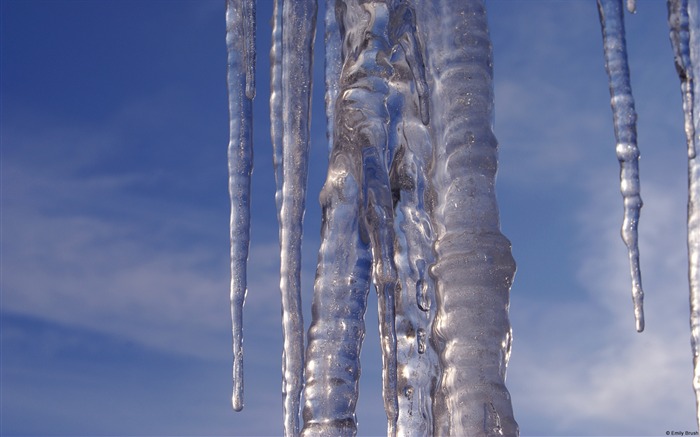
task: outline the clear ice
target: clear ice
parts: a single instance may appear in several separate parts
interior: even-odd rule
[[[668,0],[668,19],[676,69],[680,78],[684,117],[684,126],[687,140],[688,158],[688,263],[689,273],[691,345],[693,360],[693,378],[692,383],[696,398],[696,417],[700,428],[700,165],[696,152],[700,138],[700,86],[697,79],[700,75],[700,27],[699,6],[697,0]]]
[[[616,142],[616,152],[620,165],[620,186],[623,199],[624,211],[621,235],[628,250],[632,283],[632,296],[636,326],[636,330],[640,332],[644,330],[643,295],[638,243],[638,227],[640,211],[643,204],[640,194],[639,169],[639,150],[637,146],[636,119],[637,117],[632,94],[625,38],[623,0],[598,0],[598,7],[603,36],[606,71],[609,77],[610,91]]]
[[[360,373],[360,354],[365,333],[365,315],[372,285],[377,294],[383,367],[383,393],[388,435],[518,435],[505,379],[512,338],[508,315],[510,287],[516,270],[508,239],[501,234],[494,186],[497,163],[497,144],[492,128],[494,113],[492,56],[484,0],[325,0],[325,90],[329,170],[320,197],[323,221],[308,340],[304,350],[300,275],[302,226],[305,204],[309,140],[311,83],[317,0],[274,1],[271,59],[271,131],[280,239],[284,350],[283,359],[284,435],[354,436],[357,432],[356,408]],[[233,409],[243,408],[242,309],[245,300],[250,218],[250,177],[252,170],[252,100],[255,95],[255,0],[226,0],[230,134],[228,156],[231,205],[231,310],[233,326]],[[636,119],[625,46],[623,0],[598,0],[611,98],[624,208],[622,238],[628,248],[637,331],[644,329],[637,231],[640,207]],[[700,391],[700,166],[696,159],[700,128],[700,89],[700,25],[697,0],[668,0],[670,35],[681,86],[689,160],[688,238],[692,346],[696,397]],[[636,0],[626,0],[626,9],[635,12]],[[303,428],[298,419],[303,398]]]
[[[234,410],[239,411],[243,408],[243,351],[242,312],[247,290],[247,282],[246,277],[250,230],[250,185],[253,161],[252,138],[252,97],[254,93],[254,85],[248,81],[248,76],[254,77],[254,46],[255,36],[248,33],[254,32],[255,27],[243,23],[255,22],[253,1],[226,0],[226,43],[228,55],[227,81],[228,87],[230,123],[230,135],[228,149],[229,190],[231,210],[230,223],[230,244],[231,274],[230,293],[233,339],[233,388],[232,405]],[[252,43],[252,57],[250,52]]]
[[[314,0],[277,1],[274,2],[271,60],[271,131],[276,181],[276,201],[278,212],[281,264],[280,277],[283,326],[283,366],[284,429],[286,435],[299,435],[299,412],[303,378],[304,348],[301,291],[301,248],[305,207],[309,149],[313,50],[315,37],[317,5]]]

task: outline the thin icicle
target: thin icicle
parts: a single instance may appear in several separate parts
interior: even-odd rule
[[[598,7],[603,35],[606,71],[609,77],[610,91],[616,141],[616,152],[620,165],[621,192],[623,197],[624,212],[621,236],[628,250],[632,283],[632,295],[637,332],[641,332],[644,328],[643,299],[644,295],[642,287],[638,243],[638,227],[640,211],[643,204],[640,194],[639,171],[638,163],[639,157],[639,150],[637,146],[636,115],[630,80],[630,76],[627,58],[622,0],[598,0]]]
[[[636,0],[627,0],[626,4],[627,8],[627,10],[631,13],[636,13]]]
[[[335,105],[339,90],[339,79],[342,66],[341,53],[341,41],[336,14],[337,14],[336,5],[338,0],[326,0],[325,29],[325,105],[327,124],[327,131],[328,151],[331,152],[333,147],[333,133]]]
[[[691,347],[693,359],[693,379],[692,383],[696,398],[696,419],[700,429],[700,163],[696,155],[696,151],[700,142],[700,109],[700,85],[697,79],[700,75],[700,27],[699,6],[697,0],[668,0],[668,18],[676,68],[680,78],[688,156],[688,249],[690,304]]]
[[[690,301],[690,310],[691,342],[693,357],[693,387],[696,397],[696,419],[700,429],[700,161],[696,155],[689,159],[689,190],[688,213],[688,234]],[[692,110],[693,132],[692,140],[694,145],[692,150],[697,150],[700,142],[700,81],[694,79],[700,77],[700,5],[698,0],[689,0],[688,8],[690,35],[690,59],[692,66],[692,81],[693,103]]]
[[[300,402],[303,383],[304,357],[303,325],[301,301],[301,250],[305,205],[310,133],[310,123],[313,49],[315,36],[317,7],[316,0],[282,1],[282,22],[279,23],[279,4],[275,12],[276,25],[274,29],[273,41],[282,47],[275,47],[272,69],[273,91],[281,90],[281,112],[277,94],[271,101],[273,121],[273,141],[279,141],[280,115],[282,119],[281,199],[278,200],[280,227],[281,264],[281,276],[280,287],[282,300],[283,338],[284,344],[283,361],[284,435],[298,435]],[[279,144],[275,144],[275,152],[279,151]],[[281,23],[281,41],[278,28]],[[277,178],[280,173],[278,161]],[[274,83],[281,79],[281,85]],[[277,181],[278,191],[281,184]]]
[[[256,0],[242,0],[243,14],[243,36],[245,49],[244,54],[244,58],[246,87],[245,90],[248,99],[254,99],[256,91],[255,86],[256,47]]]
[[[250,181],[253,155],[252,146],[252,100],[246,96],[246,71],[253,67],[246,64],[246,48],[244,42],[244,23],[247,19],[240,1],[234,0],[227,0],[226,21],[226,40],[228,55],[228,71],[227,75],[229,102],[230,126],[230,137],[228,149],[229,190],[231,207],[230,226],[231,260],[231,279],[230,290],[233,342],[233,388],[232,405],[234,410],[239,411],[243,408],[243,348],[242,313],[247,291],[246,268],[248,256],[250,229]]]
[[[282,149],[283,127],[282,88],[282,7],[281,3],[285,0],[274,0],[273,7],[273,17],[272,44],[270,52],[271,77],[270,86],[270,125],[271,141],[273,148],[273,165],[276,189],[275,194],[275,201],[277,209],[277,213],[278,223],[281,223],[281,210],[283,173],[283,154]]]

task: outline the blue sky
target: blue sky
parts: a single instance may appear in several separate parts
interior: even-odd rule
[[[249,291],[245,315],[246,408],[240,414],[230,410],[231,358],[228,284],[227,111],[223,0],[94,0],[2,0],[1,58],[2,228],[2,435],[279,435],[282,427],[280,305],[277,279],[279,263],[268,111],[270,0],[260,0],[258,15],[258,96],[255,101],[255,161]],[[637,102],[643,200],[640,241],[648,327],[643,334],[635,333],[625,248],[618,235],[622,209],[600,30],[595,1],[487,0],[495,56],[496,134],[501,146],[498,190],[503,232],[511,239],[518,268],[510,306],[515,341],[507,380],[522,435],[665,435],[666,430],[695,430],[688,323],[685,234],[686,162],[679,89],[668,36],[665,1],[639,2],[637,15],[626,15],[633,88]],[[321,38],[317,38],[314,114],[303,274],[307,325],[319,235],[320,213],[317,200],[327,159],[323,114]],[[369,306],[358,417],[360,435],[384,434],[375,307]]]

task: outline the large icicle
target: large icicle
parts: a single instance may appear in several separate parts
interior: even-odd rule
[[[436,282],[436,316],[432,331],[434,345],[438,353],[442,372],[434,391],[433,410],[434,417],[432,435],[516,435],[518,431],[508,391],[505,386],[505,374],[511,346],[511,329],[508,316],[509,292],[515,270],[509,242],[501,233],[494,185],[497,165],[497,143],[492,130],[493,110],[493,79],[491,46],[483,0],[436,0],[415,4],[419,39],[424,44],[431,106],[430,121],[434,147],[433,154],[432,184],[435,195],[432,217],[436,241],[434,245],[436,260],[430,271]]]
[[[356,431],[355,409],[359,371],[359,354],[364,334],[364,313],[366,306],[370,262],[373,282],[378,294],[381,344],[383,355],[383,393],[389,433],[394,434],[397,413],[396,380],[395,298],[397,278],[394,258],[393,200],[389,180],[388,125],[390,116],[385,102],[390,92],[388,81],[393,71],[390,62],[392,47],[389,41],[390,5],[383,1],[371,2],[344,0],[336,9],[342,47],[341,60],[343,64],[333,118],[333,143],[327,179],[321,195],[323,210],[322,244],[315,287],[312,325],[309,334],[304,416],[305,424],[304,433],[308,435],[353,435]],[[338,344],[343,350],[337,354]]]
[[[248,32],[254,32],[254,28],[244,24],[254,19],[254,1],[227,0],[226,19],[226,40],[228,55],[228,71],[227,75],[229,102],[230,126],[230,137],[228,149],[229,190],[231,207],[230,226],[231,260],[231,279],[230,290],[233,342],[233,388],[232,405],[234,410],[239,411],[243,408],[243,349],[242,312],[247,291],[246,270],[249,246],[250,226],[250,180],[252,169],[252,102],[251,97],[254,93],[254,85],[246,80],[247,76],[254,76],[254,59],[249,52],[248,42],[256,39]]]
[[[696,152],[700,139],[700,109],[700,86],[697,79],[700,75],[700,20],[698,16],[698,0],[668,0],[668,17],[670,29],[670,36],[673,49],[676,68],[680,77],[688,155],[688,247],[690,306],[691,346],[693,358],[693,387],[696,397],[696,417],[700,428],[700,165]]]
[[[276,164],[278,218],[280,223],[281,277],[280,286],[282,302],[283,334],[284,347],[283,360],[284,435],[299,435],[299,422],[300,400],[303,383],[304,361],[303,323],[301,301],[301,250],[309,154],[313,48],[315,38],[317,5],[316,0],[282,1],[282,22],[279,21],[279,4],[275,3],[275,11],[273,36],[271,101],[272,133]],[[280,135],[281,139],[281,163],[279,161]]]
[[[632,283],[632,295],[637,332],[641,332],[644,328],[643,299],[638,243],[638,227],[640,211],[643,203],[640,194],[639,171],[639,150],[637,146],[636,121],[636,113],[632,94],[626,47],[624,23],[624,14],[622,0],[598,0],[598,7],[603,36],[606,69],[609,77],[611,100],[616,141],[616,152],[620,165],[621,192],[623,197],[624,212],[621,236],[628,250]]]
[[[391,116],[389,127],[389,145],[392,158],[390,179],[394,196],[396,218],[394,225],[396,238],[395,261],[400,285],[396,298],[397,379],[398,405],[397,436],[424,436],[433,433],[432,392],[439,378],[438,359],[431,341],[431,329],[435,314],[435,283],[428,270],[433,261],[433,227],[430,221],[431,192],[429,177],[432,160],[432,146],[429,128],[429,96],[422,52],[416,30],[415,12],[409,2],[400,2],[393,8],[391,16],[391,42],[394,46],[391,62],[394,70],[390,83],[392,92],[386,102]]]

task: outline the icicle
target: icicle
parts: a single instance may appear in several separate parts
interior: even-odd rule
[[[696,397],[696,418],[700,429],[700,163],[695,155],[689,161],[689,190],[688,213],[688,239],[689,263],[691,343],[693,356],[693,387]],[[692,149],[697,150],[700,143],[700,109],[700,81],[694,79],[700,77],[700,5],[698,0],[688,0],[690,39],[690,59],[692,66],[692,91],[693,95],[692,118],[693,124]]]
[[[281,215],[282,190],[283,178],[283,154],[282,150],[283,132],[282,81],[282,7],[280,3],[285,0],[274,0],[273,7],[272,44],[270,52],[271,77],[270,88],[270,123],[271,141],[273,148],[273,164],[276,188],[275,195],[278,223],[282,222]],[[281,240],[281,230],[279,239]]]
[[[246,96],[247,83],[245,74],[254,67],[246,63],[251,59],[246,53],[245,38],[241,33],[245,32],[244,23],[248,18],[240,1],[234,0],[227,0],[226,21],[226,39],[228,55],[228,84],[230,127],[230,139],[228,147],[229,187],[231,208],[230,227],[231,257],[231,282],[230,289],[233,341],[233,389],[232,404],[234,410],[239,411],[243,408],[243,353],[242,312],[247,291],[246,276],[246,267],[248,255],[250,224],[250,178],[252,170],[252,100]]]
[[[327,123],[327,133],[328,151],[331,152],[334,144],[333,139],[334,114],[335,106],[339,90],[339,85],[338,83],[342,66],[341,55],[341,40],[336,16],[337,0],[326,0],[325,31],[325,104]]]
[[[357,181],[344,157],[336,155],[321,195],[323,210],[322,239],[316,276],[312,309],[312,322],[308,335],[308,344],[306,354],[306,384],[304,390],[305,404],[303,414],[304,421],[303,436],[355,436],[357,429],[355,411],[358,395],[360,368],[360,352],[365,333],[364,315],[366,311],[370,282],[371,257],[369,247],[360,234],[360,220],[357,208],[360,193]]]
[[[631,13],[636,13],[636,0],[627,0],[626,4],[627,8],[627,10]]]
[[[668,0],[668,18],[676,68],[680,78],[684,117],[684,129],[686,134],[688,153],[688,249],[690,304],[691,347],[693,358],[693,387],[696,398],[696,418],[700,428],[700,164],[696,155],[696,151],[700,140],[700,109],[700,86],[697,79],[700,75],[700,18],[698,14],[699,5],[697,0]]]
[[[668,18],[670,30],[670,36],[674,54],[674,62],[681,81],[681,88],[684,117],[684,127],[687,139],[688,157],[695,158],[695,144],[693,140],[694,132],[692,115],[693,101],[693,73],[690,56],[690,34],[688,8],[688,0],[668,0]]]
[[[393,199],[389,182],[388,143],[387,125],[389,120],[386,102],[390,89],[387,82],[393,71],[389,63],[392,47],[389,43],[389,6],[383,2],[360,2],[356,0],[344,0],[336,10],[343,50],[340,57],[344,64],[340,76],[338,98],[334,108],[333,145],[327,178],[321,197],[324,212],[323,237],[315,287],[313,317],[307,352],[307,384],[305,394],[305,434],[343,435],[356,433],[355,405],[357,397],[358,358],[364,332],[363,316],[366,305],[366,264],[371,252],[373,282],[378,294],[381,344],[383,353],[383,393],[389,433],[394,435],[397,411],[396,371],[395,304],[397,277],[394,259]],[[331,398],[321,384],[334,378],[344,381],[341,390],[337,383],[341,403]],[[328,343],[342,344],[348,355],[331,357],[326,350]],[[326,304],[329,293],[339,298],[332,306]],[[344,369],[353,369],[340,376],[336,375],[341,364],[335,361],[340,360]],[[332,320],[333,313],[354,315]],[[352,278],[349,290],[341,285]],[[342,255],[337,253],[333,246],[342,246]],[[347,334],[351,328],[359,334]]]
[[[317,5],[315,0],[282,1],[282,9],[276,1],[274,13],[272,64],[271,128],[276,164],[278,218],[280,226],[281,268],[280,288],[282,300],[283,334],[284,347],[283,361],[284,435],[298,435],[300,402],[303,381],[304,359],[303,324],[301,302],[301,249],[307,180],[311,101],[313,46],[315,37]],[[281,140],[281,163],[280,158],[280,136]]]
[[[406,436],[430,435],[433,429],[432,398],[431,394],[439,378],[438,358],[428,338],[435,315],[435,283],[428,271],[428,266],[434,263],[432,226],[430,222],[430,191],[429,175],[432,158],[432,146],[429,128],[429,96],[422,50],[418,43],[414,10],[408,2],[397,2],[391,13],[391,42],[394,46],[391,61],[394,71],[390,83],[392,92],[387,100],[387,106],[391,115],[389,127],[389,147],[392,158],[390,179],[394,196],[396,217],[394,227],[396,238],[394,258],[400,285],[396,300],[397,378],[398,404],[397,435]]]
[[[606,69],[609,77],[611,100],[616,140],[616,152],[620,165],[621,192],[623,197],[624,213],[621,235],[628,250],[632,283],[632,295],[637,332],[644,330],[643,298],[637,232],[640,210],[643,204],[640,195],[639,172],[638,166],[639,154],[636,136],[636,115],[631,88],[626,48],[622,0],[597,0],[603,36]]]
[[[508,317],[509,291],[515,270],[509,241],[501,234],[494,185],[497,162],[497,145],[491,126],[493,114],[493,81],[491,49],[484,2],[480,0],[437,0],[433,2],[416,3],[416,17],[419,40],[425,44],[425,64],[428,68],[427,81],[430,85],[430,121],[434,147],[431,180],[435,196],[432,217],[436,241],[434,245],[436,260],[430,273],[436,282],[436,316],[432,331],[432,341],[438,353],[442,372],[434,391],[433,406],[434,417],[432,435],[488,435],[496,422],[503,435],[516,435],[519,429],[513,415],[509,392],[505,386],[505,372],[510,349],[511,328]]]
[[[246,86],[245,90],[247,99],[253,99],[255,96],[255,75],[256,53],[256,4],[255,0],[242,0],[243,16],[243,36],[245,49],[244,54],[244,62]]]

